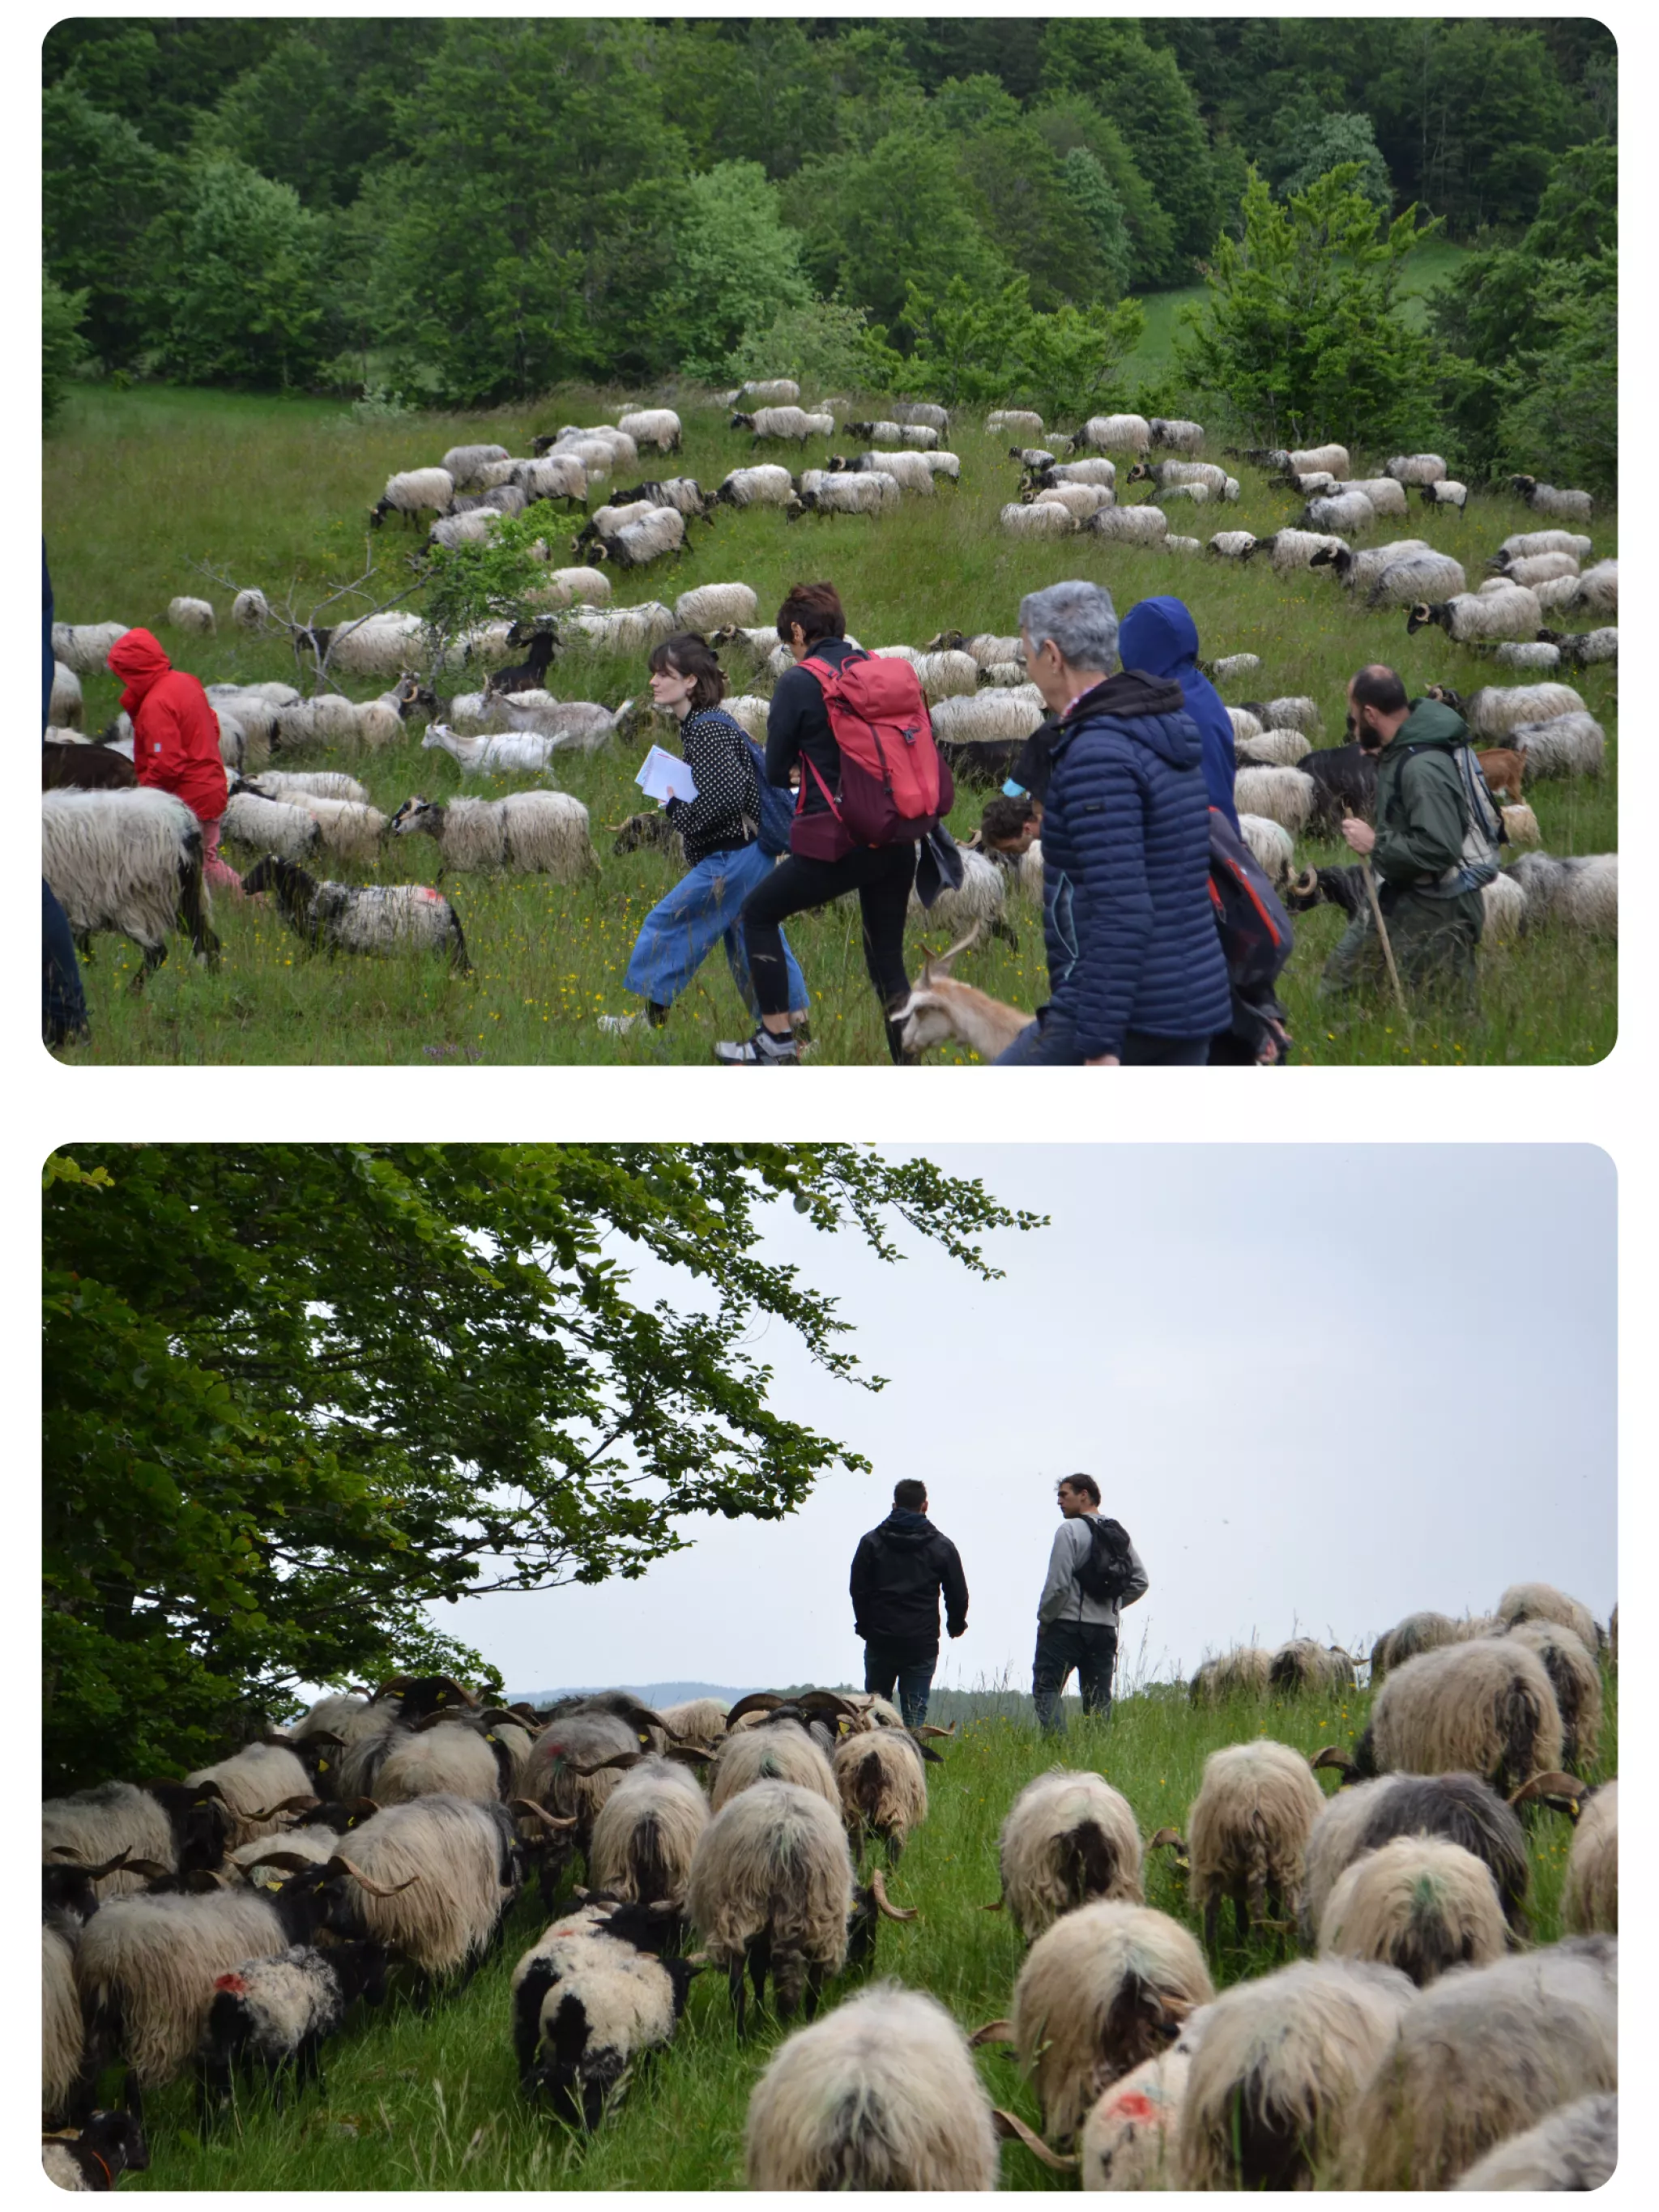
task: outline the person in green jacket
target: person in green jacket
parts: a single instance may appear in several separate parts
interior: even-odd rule
[[[1377,758],[1376,828],[1354,816],[1343,819],[1342,836],[1355,854],[1370,858],[1378,882],[1378,900],[1402,981],[1413,989],[1450,984],[1472,995],[1484,910],[1480,890],[1455,888],[1470,824],[1455,750],[1471,742],[1466,725],[1451,708],[1431,700],[1408,701],[1401,678],[1392,668],[1373,664],[1357,672],[1348,686],[1349,726],[1362,750]],[[1334,997],[1382,983],[1386,972],[1369,898],[1360,907],[1325,965],[1321,994]]]

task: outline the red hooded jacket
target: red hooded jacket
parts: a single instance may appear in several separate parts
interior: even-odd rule
[[[219,723],[201,684],[192,674],[174,670],[156,638],[145,629],[129,629],[110,651],[106,665],[126,684],[120,702],[135,724],[134,763],[138,785],[156,787],[180,799],[204,823],[223,816],[228,800],[228,782],[220,752]]]

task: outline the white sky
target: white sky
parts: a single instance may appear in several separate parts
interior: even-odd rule
[[[981,1177],[999,1199],[1051,1216],[1049,1229],[989,1241],[1006,1280],[984,1285],[929,1246],[884,1267],[854,1236],[821,1237],[786,1206],[769,1209],[764,1249],[840,1298],[863,1363],[892,1379],[878,1396],[823,1376],[781,1326],[764,1339],[775,1407],[866,1452],[876,1472],[832,1478],[787,1522],[687,1522],[694,1546],[635,1581],[435,1608],[435,1619],[500,1666],[511,1689],[695,1679],[746,1688],[782,1680],[862,1679],[846,1583],[856,1540],[888,1510],[894,1480],[914,1474],[929,1485],[931,1516],[960,1548],[971,1594],[968,1635],[943,1647],[938,1682],[967,1687],[1004,1673],[1028,1688],[1036,1607],[1054,1523],[1054,1480],[1075,1468],[1092,1472],[1146,1561],[1152,1589],[1125,1624],[1153,1673],[1188,1672],[1207,1647],[1310,1632],[1358,1648],[1407,1610],[1488,1611],[1510,1581],[1547,1578],[1581,1596],[1603,1621],[1615,1598],[1615,1172],[1591,1146],[884,1146]],[[673,1279],[645,1263],[635,1293],[654,1295]]]

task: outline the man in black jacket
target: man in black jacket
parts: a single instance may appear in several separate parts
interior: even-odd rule
[[[896,1685],[905,1725],[915,1728],[924,1722],[939,1648],[939,1595],[944,1591],[948,1635],[954,1640],[966,1627],[968,1590],[957,1548],[927,1518],[927,1498],[924,1483],[908,1479],[895,1485],[893,1510],[883,1523],[862,1537],[854,1556],[849,1584],[858,1634],[866,1643],[865,1689],[891,1699]]]

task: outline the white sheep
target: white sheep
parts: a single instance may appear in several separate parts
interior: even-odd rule
[[[1587,1646],[1572,1629],[1553,1620],[1534,1620],[1518,1623],[1506,1632],[1534,1650],[1542,1661],[1552,1682],[1563,1725],[1562,1758],[1565,1766],[1580,1772],[1597,1757],[1603,1708],[1601,1678],[1593,1644]]]
[[[387,817],[366,800],[300,786],[291,786],[285,795],[280,788],[273,794],[313,816],[321,834],[321,849],[331,856],[367,866],[374,866],[387,827]],[[258,840],[244,837],[243,842],[256,843]],[[342,777],[338,781],[349,782],[354,780]]]
[[[1297,729],[1279,726],[1275,726],[1236,742],[1237,758],[1240,763],[1290,767],[1297,766],[1313,749],[1306,735]]]
[[[1200,556],[1204,549],[1202,541],[1195,538],[1176,534],[1167,534],[1162,544],[1164,552],[1184,556]]]
[[[980,672],[971,655],[962,650],[920,652],[907,647],[871,647],[872,657],[904,659],[915,672],[927,702],[931,706],[948,697],[974,695],[978,686]]]
[[[1260,1739],[1211,1753],[1188,1816],[1192,1899],[1203,1911],[1206,1942],[1215,1950],[1224,1898],[1232,1898],[1237,1936],[1242,1944],[1263,1920],[1293,1917],[1299,1908],[1307,1837],[1325,1802],[1305,1755],[1281,1743]]]
[[[1479,689],[1464,700],[1438,686],[1429,696],[1441,699],[1462,715],[1474,738],[1504,744],[1517,728],[1585,712],[1583,699],[1571,686],[1557,682],[1527,685],[1489,685]]]
[[[1612,2091],[1579,2099],[1559,2108],[1534,2127],[1499,2142],[1453,2185],[1459,2191],[1586,2191],[1597,2190],[1611,2179],[1618,2163],[1618,2096]]]
[[[858,471],[884,472],[892,477],[904,493],[932,497],[934,490],[934,471],[929,467],[927,456],[918,453],[866,451],[848,463],[842,457],[830,456],[830,466],[834,471],[837,459],[842,459],[844,465]]]
[[[1259,865],[1275,885],[1281,885],[1288,880],[1294,860],[1294,839],[1289,830],[1275,819],[1241,811],[1239,814],[1240,833]]]
[[[451,550],[465,544],[486,543],[504,518],[497,508],[480,508],[457,514],[444,515],[432,525],[428,541],[435,547]]]
[[[584,501],[591,486],[609,474],[609,453],[585,441],[581,450],[560,449],[538,458],[514,460],[508,481],[532,501],[563,501],[576,504]]]
[[[1351,550],[1340,536],[1287,526],[1256,541],[1255,552],[1267,551],[1274,572],[1284,574],[1313,566],[1315,555],[1325,550],[1333,555]]]
[[[1421,1652],[1390,1672],[1375,1699],[1354,1757],[1361,1770],[1437,1775],[1468,1774],[1485,1778],[1496,1789],[1514,1790],[1536,1772],[1559,1770],[1562,1753],[1562,1722],[1549,1674],[1536,1653],[1505,1637],[1458,1643]],[[1524,871],[1542,856],[1528,854],[1511,872]]]
[[[795,494],[790,471],[780,464],[761,464],[729,471],[714,495],[718,501],[740,508],[754,506],[786,507]]]
[[[191,810],[178,799],[153,787],[109,791],[54,790],[42,794],[42,873],[62,907],[78,943],[103,930],[124,934],[142,948],[144,960],[131,987],[136,993],[166,957],[167,934],[175,926],[188,932],[194,956],[216,965],[220,945],[208,921],[208,904],[203,890],[201,824]]]
[[[1127,483],[1149,482],[1158,492],[1181,485],[1202,485],[1216,498],[1224,495],[1229,480],[1226,471],[1218,465],[1184,459],[1138,463],[1130,470]]]
[[[1042,436],[1044,427],[1041,416],[1030,410],[1005,409],[992,411],[986,419],[985,428],[988,434],[1003,431],[1022,433],[1038,437]]]
[[[1115,493],[1109,486],[1080,483],[1063,482],[1040,489],[1033,495],[1030,504],[1053,503],[1061,507],[1079,523],[1085,521],[1099,510],[1115,504]]]
[[[570,647],[585,646],[595,651],[618,653],[632,658],[646,653],[673,634],[677,626],[673,610],[659,601],[648,601],[611,610],[583,609],[573,611],[560,626],[561,641]],[[665,515],[672,510],[658,510]]]
[[[1501,641],[1492,649],[1492,657],[1496,665],[1529,673],[1549,673],[1562,666],[1561,649],[1553,643],[1541,641],[1523,642]]]
[[[1546,919],[1588,933],[1616,937],[1618,929],[1618,854],[1559,857],[1539,852],[1521,854],[1507,872],[1526,892],[1528,925]]]
[[[1205,441],[1205,427],[1194,421],[1174,418],[1152,417],[1148,423],[1152,447],[1183,454],[1192,455],[1201,452]]]
[[[297,866],[276,855],[266,855],[243,878],[243,891],[250,896],[274,890],[285,922],[295,934],[315,949],[357,954],[389,954],[414,950],[443,952],[456,975],[471,972],[459,919],[450,902],[439,892],[422,885],[349,885],[315,880]]]
[[[1468,504],[1468,489],[1463,483],[1447,478],[1420,487],[1421,496],[1425,505],[1450,507],[1461,513]]]
[[[1082,527],[1110,542],[1146,546],[1161,545],[1168,532],[1168,520],[1160,509],[1152,505],[1100,509]]]
[[[506,868],[525,872],[545,872],[565,883],[598,872],[586,806],[567,793],[538,791],[513,793],[497,800],[454,799],[441,805],[417,795],[405,801],[391,820],[393,835],[427,834],[438,842],[445,871],[467,872]]]
[[[976,850],[958,847],[958,855],[963,868],[963,881],[959,887],[941,886],[931,908],[924,908],[913,886],[907,915],[911,926],[946,932],[953,937],[979,923],[993,935],[1012,940],[1014,935],[1005,919],[1008,872],[994,860]]]
[[[1540,554],[1519,556],[1500,556],[1490,565],[1516,584],[1529,587],[1565,578],[1578,578],[1581,566],[1577,556],[1559,550]]]
[[[420,616],[388,610],[335,629],[328,653],[331,672],[349,676],[398,677],[418,650],[424,626]]]
[[[998,1843],[1003,1902],[1026,1942],[1036,1938],[1062,1916],[1092,1900],[1104,1899],[1139,1905],[1144,1900],[1141,1841],[1129,1802],[1099,1774],[1056,1768],[1036,1778],[1022,1790],[1004,1821]]]
[[[233,623],[239,628],[253,631],[263,629],[270,620],[270,611],[264,593],[255,586],[238,591],[233,600],[231,612]]]
[[[1555,551],[1567,552],[1582,561],[1589,557],[1592,550],[1592,540],[1589,536],[1574,533],[1558,528],[1515,533],[1503,540],[1500,555],[1524,557],[1536,554]]]
[[[1212,495],[1207,484],[1194,483],[1171,484],[1154,492],[1150,503],[1162,507],[1186,503],[1198,505],[1208,503]]]
[[[1514,490],[1534,511],[1562,520],[1588,522],[1593,518],[1594,501],[1590,494],[1580,489],[1563,489],[1541,483],[1534,475],[1516,474],[1510,479]]]
[[[1078,519],[1065,504],[1046,501],[1027,505],[1017,501],[1005,504],[999,514],[999,524],[1003,531],[1012,536],[1032,538],[1061,537],[1075,533],[1079,526]]]
[[[1421,485],[1437,482],[1448,475],[1447,464],[1442,457],[1432,453],[1394,456],[1384,465],[1384,474],[1404,485]]]
[[[1091,416],[1085,423],[1079,442],[1097,449],[1112,449],[1140,456],[1149,451],[1152,441],[1151,425],[1145,417],[1131,414]]]
[[[703,585],[679,596],[674,605],[675,623],[684,630],[699,631],[725,623],[752,624],[757,607],[757,595],[751,587],[741,582]]]
[[[1618,1927],[1618,1834],[1617,1778],[1588,1793],[1575,1826],[1561,1899],[1562,1925],[1570,1931],[1583,1935],[1596,1931],[1616,1935]]]
[[[473,444],[452,447],[442,458],[441,467],[450,477],[455,489],[475,489],[479,471],[489,464],[508,459],[507,449],[499,444]]]
[[[799,383],[787,378],[765,380],[752,380],[742,385],[735,397],[754,400],[764,404],[793,404],[800,400]]]
[[[794,405],[762,407],[750,413],[734,413],[728,426],[734,430],[749,430],[757,444],[764,441],[793,441],[804,445],[810,437],[833,435],[836,427],[833,415],[811,414]]]
[[[1420,602],[1413,606],[1407,620],[1407,635],[1431,623],[1440,627],[1457,643],[1534,636],[1542,623],[1542,611],[1535,592],[1493,578],[1496,587],[1454,595],[1443,603]]]
[[[274,852],[289,860],[303,861],[314,857],[322,848],[322,831],[317,818],[300,806],[244,787],[230,793],[222,818],[222,836],[229,842],[264,852]]]
[[[1240,769],[1235,781],[1235,802],[1238,811],[1263,816],[1280,824],[1297,836],[1306,830],[1312,811],[1316,788],[1313,779],[1299,768],[1286,766],[1252,766]]]
[[[953,482],[959,481],[961,466],[959,457],[952,452],[939,449],[925,452],[921,456],[931,474],[935,477],[942,476]]]
[[[70,728],[79,731],[84,726],[84,702],[80,679],[74,671],[62,661],[54,661],[53,673],[47,720],[55,728]]]
[[[1110,490],[1115,489],[1116,467],[1111,460],[1103,457],[1087,457],[1074,461],[1059,462],[1041,472],[1043,488],[1064,484],[1091,485]]]
[[[1247,559],[1254,553],[1258,541],[1251,532],[1240,530],[1215,532],[1208,540],[1206,549],[1208,552],[1219,557],[1231,559]]]
[[[984,688],[972,697],[958,696],[940,701],[929,713],[936,743],[956,744],[1018,742],[1037,727],[1047,711],[1037,687],[1026,683],[1018,687]]]
[[[131,627],[116,622],[79,626],[54,622],[52,636],[52,648],[55,660],[63,663],[80,677],[106,673],[108,653]]]
[[[1257,674],[1262,665],[1260,656],[1250,653],[1224,655],[1205,665],[1211,681],[1218,685],[1239,680],[1244,677]]]
[[[1301,527],[1322,533],[1339,535],[1358,532],[1372,527],[1377,520],[1377,510],[1364,492],[1355,489],[1346,489],[1336,495],[1313,498],[1305,504]]]
[[[1320,1953],[1395,1966],[1421,1988],[1455,1964],[1486,1965],[1506,1954],[1509,1930],[1491,1872],[1484,1862],[1455,1842],[1438,1837],[1399,1835],[1356,1860],[1338,1877],[1318,1922]]]
[[[617,427],[637,447],[652,447],[661,452],[679,452],[683,435],[680,417],[671,409],[660,408],[623,413]]]
[[[387,513],[398,513],[412,519],[428,510],[440,516],[447,514],[452,506],[455,487],[448,471],[438,466],[393,473],[387,480],[380,499],[371,511],[370,520],[376,527],[382,524]]]
[[[538,607],[557,610],[574,605],[605,606],[611,598],[611,583],[602,571],[587,565],[553,568],[526,596]]]
[[[204,599],[185,596],[177,596],[169,601],[167,619],[173,627],[194,635],[211,635],[216,630],[216,618],[211,603]]]
[[[1386,476],[1381,477],[1353,479],[1341,488],[1344,492],[1359,492],[1369,500],[1376,516],[1405,518],[1408,511],[1404,487],[1394,479]]]
[[[811,470],[801,472],[798,498],[785,512],[793,520],[803,512],[830,514],[878,514],[901,505],[902,490],[896,477],[884,471],[851,473]]]
[[[1277,449],[1267,454],[1267,465],[1283,472],[1304,473],[1323,470],[1340,481],[1346,480],[1352,473],[1348,449],[1340,445],[1333,443],[1310,449]]]
[[[1526,775],[1529,777],[1600,775],[1604,763],[1606,738],[1601,724],[1586,712],[1558,716],[1539,723],[1522,724],[1510,733],[1510,746],[1523,755]]]

